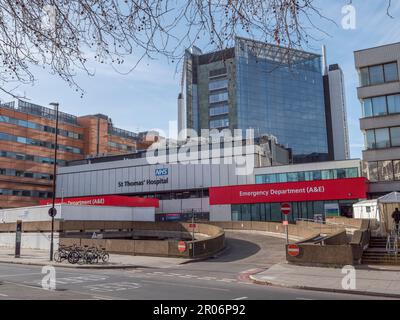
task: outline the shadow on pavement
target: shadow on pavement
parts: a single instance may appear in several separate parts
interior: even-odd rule
[[[260,246],[252,242],[235,238],[231,238],[227,237],[226,240],[226,248],[221,254],[214,258],[208,259],[209,262],[229,262],[244,259],[251,256],[255,254],[261,250]]]

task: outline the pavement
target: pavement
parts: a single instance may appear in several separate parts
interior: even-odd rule
[[[374,297],[336,293],[312,291],[261,285],[256,284],[250,279],[250,275],[281,262],[285,259],[284,247],[285,240],[254,233],[234,232],[227,232],[227,249],[212,259],[181,264],[166,264],[161,261],[157,267],[155,262],[153,267],[145,267],[114,269],[89,269],[67,268],[59,265],[55,268],[54,278],[56,285],[56,290],[46,290],[42,284],[46,279],[46,273],[50,269],[42,266],[0,263],[0,300],[27,299],[68,299],[91,300],[141,300],[295,300],[374,299]],[[132,257],[137,259],[142,257]]]
[[[306,272],[306,266],[296,270],[285,264],[285,239],[272,237],[260,232],[227,231],[226,236],[226,249],[209,260],[188,261],[184,259],[111,255],[111,266],[106,268],[66,268],[72,265],[55,263],[57,289],[53,292],[43,289],[41,283],[44,276],[42,265],[49,265],[47,252],[23,250],[22,257],[17,261],[25,264],[15,264],[12,249],[0,250],[0,299],[90,299],[111,300],[115,299],[176,300],[204,299],[208,300],[233,299],[243,300],[248,299],[273,300],[282,299],[286,300],[357,299],[376,299],[376,292],[333,291],[325,292],[320,291],[330,280],[333,287],[338,288],[344,275],[337,269],[313,268]],[[368,277],[378,279],[381,273],[396,274],[396,279],[400,278],[400,270],[390,269],[392,271],[365,270],[373,273]],[[301,286],[300,279],[309,279],[313,287]],[[288,283],[278,282],[285,269],[284,278]],[[357,270],[357,277],[364,272]],[[357,281],[357,290],[361,281]],[[377,287],[380,281],[375,280]],[[323,278],[328,282],[321,282]],[[383,299],[388,297],[379,296]]]
[[[90,265],[69,264],[66,260],[60,263],[54,261],[52,262],[49,261],[49,251],[43,250],[27,249],[21,248],[21,258],[15,258],[14,253],[14,249],[8,248],[0,247],[0,263],[31,265],[43,266],[47,265],[54,266],[60,266],[66,268],[95,269],[131,268],[146,267],[160,267],[164,268],[181,264],[186,263],[188,259],[178,258],[157,257],[110,254],[110,258],[107,264],[102,263]]]
[[[250,279],[259,284],[263,284],[273,286],[320,291],[376,296],[400,298],[400,272],[399,268],[391,267],[379,267],[375,269],[365,266],[354,268],[354,283],[350,278],[351,274],[339,268],[308,267],[295,265],[284,263],[278,263],[259,273],[250,275]]]

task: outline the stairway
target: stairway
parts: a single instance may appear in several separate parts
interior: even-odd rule
[[[362,261],[363,264],[371,264],[394,265],[400,265],[400,251],[397,257],[393,254],[388,254],[386,251],[386,243],[387,239],[385,238],[371,237],[370,242],[368,249],[363,252]]]

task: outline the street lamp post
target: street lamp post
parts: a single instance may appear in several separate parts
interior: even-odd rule
[[[52,208],[50,209],[51,215],[51,233],[50,254],[50,261],[53,261],[54,241],[54,219],[56,212],[55,206],[56,196],[56,184],[57,164],[57,160],[58,138],[58,133],[59,111],[59,103],[50,103],[50,105],[54,107],[55,112],[56,116],[55,139],[54,148],[54,157],[53,178],[53,182],[52,203]]]

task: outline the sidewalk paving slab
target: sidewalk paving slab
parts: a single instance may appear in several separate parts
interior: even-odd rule
[[[356,285],[355,289],[346,289],[342,287],[342,282],[347,273],[342,273],[342,268],[334,268],[312,267],[300,266],[286,263],[274,264],[271,268],[261,272],[250,276],[251,280],[256,283],[274,286],[287,287],[312,290],[371,295],[375,296],[400,298],[400,273],[391,267],[389,270],[380,269],[376,270],[356,267]]]
[[[49,261],[49,252],[45,250],[27,249],[21,249],[21,258],[15,258],[13,248],[4,248],[0,248],[0,263],[22,264],[29,265],[45,266],[50,265],[59,267],[72,268],[93,269],[142,268],[166,268],[186,263],[191,259],[161,257],[143,256],[122,255],[114,254],[110,254],[109,263],[105,264],[101,263],[92,265],[85,265],[71,264],[66,261],[60,263],[53,261],[54,262]]]

